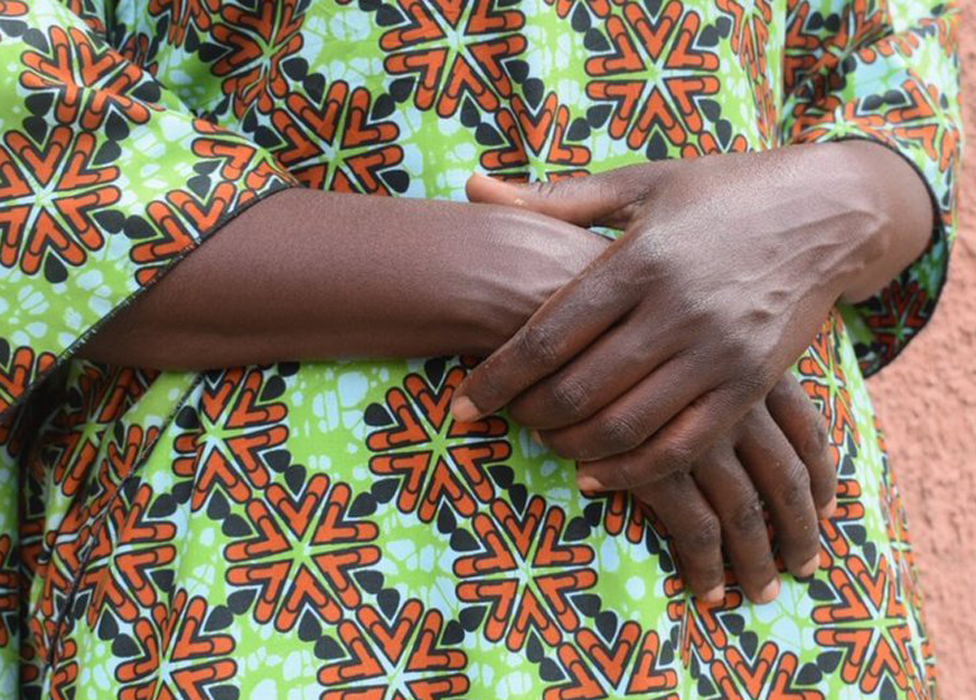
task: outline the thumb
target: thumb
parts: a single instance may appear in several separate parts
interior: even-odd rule
[[[647,177],[641,185],[639,174],[631,167],[602,174],[525,184],[503,181],[475,173],[466,182],[466,193],[469,201],[520,207],[583,227],[598,226],[624,229],[630,219],[634,204],[644,198],[649,185]]]

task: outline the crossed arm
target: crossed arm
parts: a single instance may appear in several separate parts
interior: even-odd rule
[[[463,421],[506,407],[556,453],[580,461],[579,485],[586,490],[628,489],[653,506],[675,538],[685,580],[706,601],[723,597],[722,541],[748,597],[763,602],[776,596],[778,583],[760,503],[770,508],[785,564],[795,575],[809,575],[817,568],[817,516],[830,513],[835,477],[826,457],[822,419],[786,371],[812,339],[838,298],[863,298],[892,278],[926,247],[933,217],[926,187],[908,164],[881,145],[847,142],[631,167],[559,185],[516,187],[473,177],[468,196],[482,204],[394,200],[300,190],[279,193],[242,214],[97,333],[79,353],[89,359],[133,366],[194,369],[294,359],[407,357],[456,353],[490,355],[461,388],[453,408]],[[614,244],[586,230],[593,223],[621,228],[625,232]]]

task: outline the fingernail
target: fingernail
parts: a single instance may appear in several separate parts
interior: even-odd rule
[[[768,603],[776,599],[780,591],[780,583],[778,578],[775,578],[767,584],[760,593],[758,603],[763,604]]]
[[[819,569],[819,554],[813,557],[807,562],[799,568],[796,575],[800,578],[806,578],[812,576]]]
[[[533,429],[531,432],[531,436],[533,440],[538,444],[544,446],[541,436],[538,430]]]
[[[821,519],[828,519],[834,516],[837,506],[837,499],[835,495],[825,507],[821,509],[820,514]]]
[[[715,604],[724,602],[725,596],[725,589],[724,585],[718,585],[701,596],[701,601],[708,604]]]
[[[473,402],[465,396],[459,396],[454,399],[451,406],[451,412],[455,420],[462,422],[469,422],[475,420],[481,415],[479,410]]]
[[[603,484],[595,478],[589,475],[581,475],[577,474],[577,484],[579,489],[583,491],[599,491],[604,489]]]

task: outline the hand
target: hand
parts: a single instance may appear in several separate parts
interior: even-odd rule
[[[471,420],[507,405],[514,419],[536,429],[557,454],[581,461],[577,482],[583,490],[635,489],[676,472],[688,473],[706,448],[741,420],[747,409],[765,396],[813,338],[833,304],[878,253],[880,231],[888,231],[886,213],[875,211],[865,193],[844,144],[830,144],[743,155],[728,155],[627,167],[596,176],[533,186],[519,186],[474,176],[468,183],[469,199],[520,206],[584,226],[593,224],[623,228],[625,234],[571,282],[552,296],[506,344],[473,370],[454,398],[452,409],[459,420]]]
[[[819,517],[831,517],[836,505],[836,472],[829,456],[825,420],[791,374],[785,375],[766,398],[751,408],[738,426],[718,440],[688,472],[676,472],[656,482],[635,489],[634,496],[652,508],[668,530],[677,551],[680,570],[685,583],[704,603],[719,603],[724,597],[723,542],[737,581],[748,599],[760,604],[770,602],[779,594],[780,584],[764,516],[763,502],[769,512],[780,555],[788,571],[801,578],[812,575],[819,566]]]

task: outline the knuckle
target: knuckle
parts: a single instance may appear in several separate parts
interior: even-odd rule
[[[632,418],[622,415],[611,415],[601,420],[598,430],[599,438],[602,444],[625,451],[637,447],[641,442],[643,437],[639,428]]]
[[[811,499],[810,478],[805,468],[794,464],[778,490],[777,499],[784,508],[792,510],[800,508]]]
[[[757,343],[749,339],[740,337],[730,341],[732,350],[725,356],[732,359],[728,364],[730,374],[735,380],[735,399],[740,400],[754,401],[767,396],[782,376],[780,372],[774,372],[766,361],[766,355],[756,347]]]
[[[549,367],[555,363],[559,356],[559,348],[557,340],[549,330],[538,325],[527,325],[517,336],[515,348],[520,358],[532,366],[541,367]]]
[[[660,265],[657,264],[660,258],[660,243],[649,236],[633,239],[630,244],[635,258],[641,262],[638,269],[642,275],[641,283],[646,282],[653,278],[652,274],[659,271]],[[631,279],[621,279],[620,282],[624,284],[635,281]]]
[[[627,460],[621,463],[616,473],[617,484],[618,488],[625,489],[632,489],[641,486],[646,480],[646,476],[640,466],[634,461]]]
[[[802,451],[805,458],[809,460],[816,460],[821,459],[826,456],[829,446],[828,437],[826,427],[821,421],[816,421],[811,424],[803,443]]]
[[[640,460],[629,458],[615,458],[615,469],[606,474],[607,478],[604,482],[609,488],[620,490],[632,490],[643,486],[650,480],[646,464]]]
[[[666,444],[661,450],[661,462],[663,469],[668,472],[683,473],[690,471],[693,465],[695,459],[695,455],[694,451],[689,443],[683,440],[675,440]]]
[[[764,396],[772,380],[771,371],[761,363],[750,366],[740,377],[739,382],[740,396],[742,400],[754,401],[757,397]]]
[[[559,415],[572,420],[578,420],[582,418],[589,393],[582,384],[577,381],[569,379],[563,379],[555,384],[551,389],[550,400],[551,405]]]
[[[755,432],[758,426],[762,425],[764,419],[768,412],[763,404],[759,403],[755,403],[749,408],[748,408],[739,424],[740,428],[749,432]]]
[[[725,341],[725,349],[728,357],[732,358],[734,361],[741,362],[750,356],[751,352],[751,344],[745,336],[738,333],[728,335]]]
[[[534,193],[541,198],[548,198],[557,196],[559,193],[559,187],[557,181],[551,180],[542,180],[529,184],[529,186]]]
[[[700,517],[694,524],[692,529],[684,538],[685,546],[692,551],[703,553],[718,549],[721,545],[721,525],[716,517],[709,515]]]
[[[663,475],[656,481],[664,490],[667,494],[678,494],[687,488],[687,475],[678,471],[672,471]]]
[[[765,362],[758,362],[754,372],[754,376],[763,397],[782,375]]]
[[[736,507],[729,522],[730,529],[737,534],[743,536],[754,536],[765,531],[765,522],[761,503],[755,495]]]

